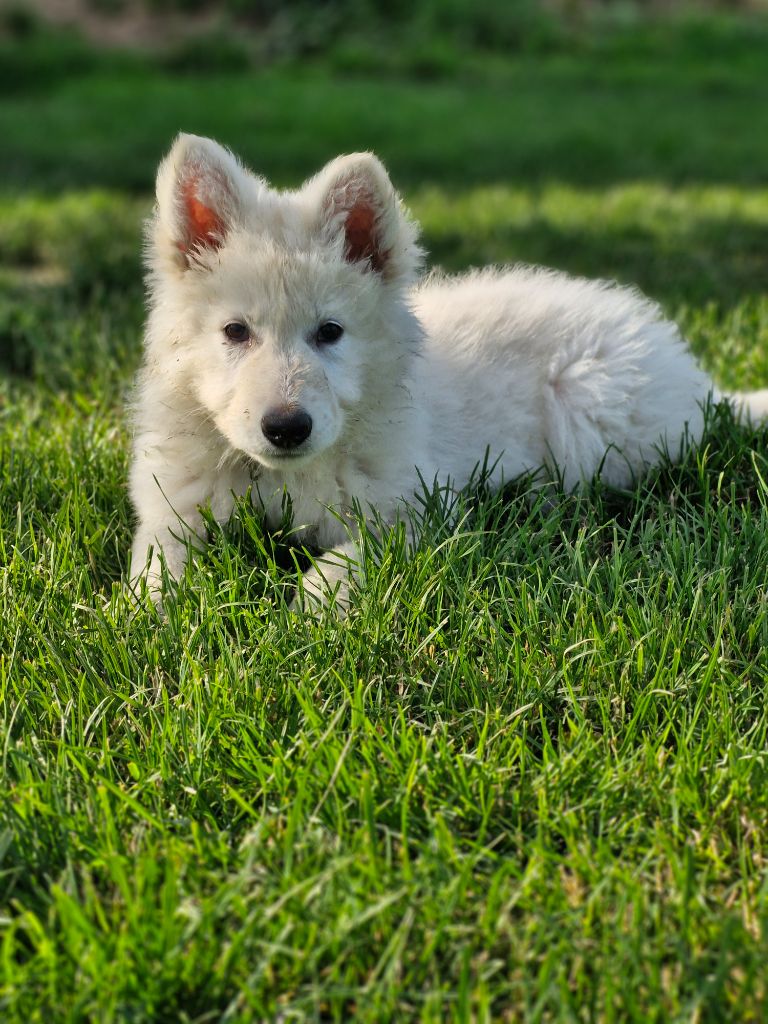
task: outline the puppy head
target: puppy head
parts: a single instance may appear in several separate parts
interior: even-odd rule
[[[183,379],[232,446],[268,467],[295,468],[337,446],[349,446],[365,427],[366,419],[398,386],[419,331],[406,306],[404,292],[421,262],[413,223],[408,219],[381,163],[369,153],[335,159],[297,192],[278,193],[245,170],[230,153],[210,140],[181,135],[158,171],[156,213],[150,228],[148,251],[153,309],[147,338],[164,370]]]

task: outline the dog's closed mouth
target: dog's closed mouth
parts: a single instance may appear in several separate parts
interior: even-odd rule
[[[254,461],[263,463],[266,459],[269,463],[284,463],[290,461],[306,462],[311,458],[314,453],[309,450],[289,450],[274,449],[263,452],[258,455],[252,455],[248,456]]]
[[[278,463],[285,464],[290,461],[300,462],[306,462],[310,453],[306,453],[279,451],[262,452],[257,455],[244,450],[243,454],[247,462],[252,480],[257,477],[266,469],[275,468]]]

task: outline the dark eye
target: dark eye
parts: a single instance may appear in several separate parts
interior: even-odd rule
[[[241,344],[250,340],[251,335],[248,327],[244,324],[240,322],[230,322],[224,328],[224,332],[226,336],[231,342]]]
[[[318,344],[331,344],[339,340],[344,332],[343,327],[338,323],[334,321],[328,321],[320,326],[317,330],[315,338]]]

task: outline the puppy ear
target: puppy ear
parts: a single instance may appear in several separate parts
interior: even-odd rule
[[[232,153],[212,140],[182,133],[177,138],[170,152],[158,169],[156,188],[157,203],[152,235],[156,254],[170,261],[183,271],[194,262],[199,262],[206,250],[215,250],[223,245],[230,230],[244,217],[245,199],[253,183]]]
[[[411,278],[419,266],[421,253],[416,244],[417,228],[407,214],[381,162],[371,154],[360,153],[338,158],[327,165],[305,188],[316,208],[321,236],[340,250],[347,262],[358,264],[388,281]]]

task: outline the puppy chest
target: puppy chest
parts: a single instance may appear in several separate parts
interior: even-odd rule
[[[336,544],[345,539],[352,520],[352,499],[337,486],[328,486],[327,481],[310,480],[299,477],[293,480],[277,479],[270,473],[265,473],[254,484],[252,491],[252,501],[263,508],[268,529],[274,531],[288,526],[292,543],[312,545],[325,548]]]

